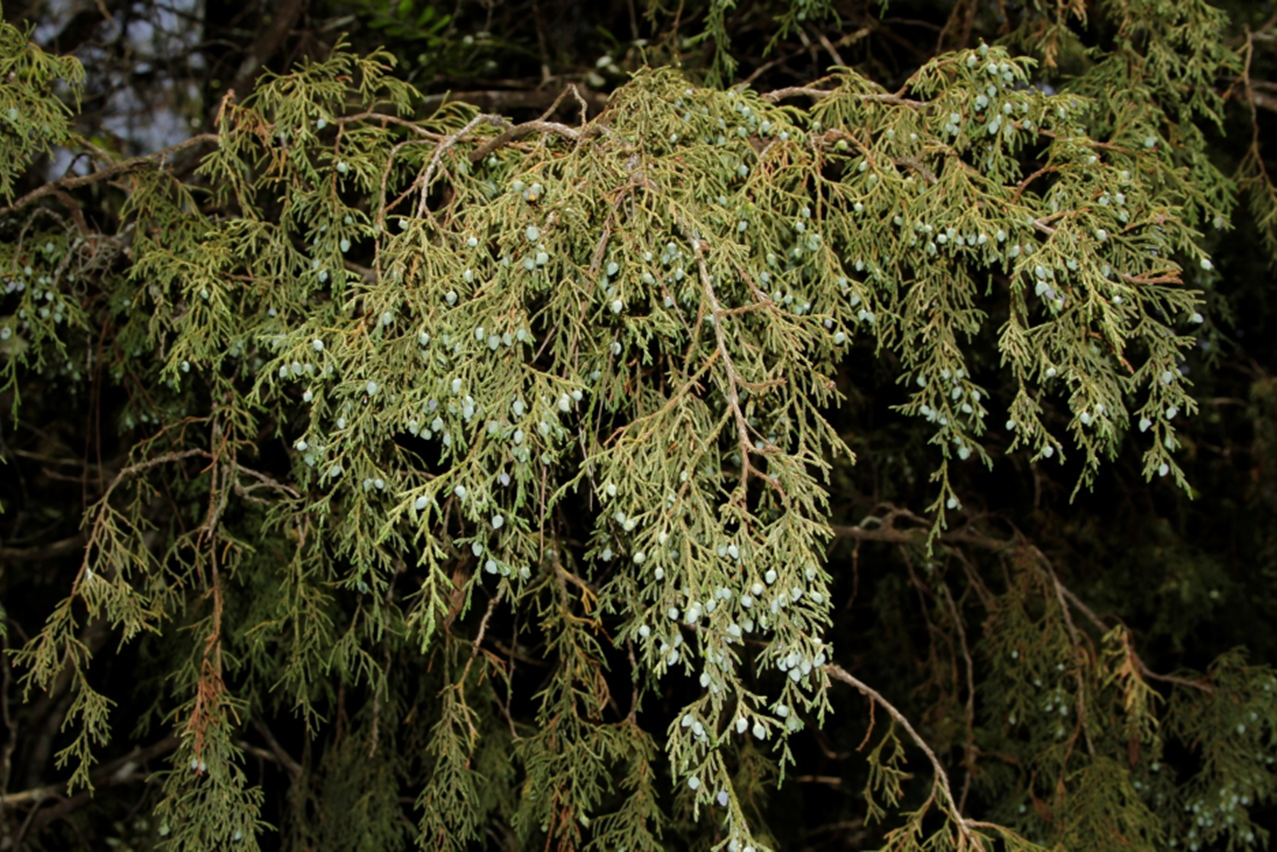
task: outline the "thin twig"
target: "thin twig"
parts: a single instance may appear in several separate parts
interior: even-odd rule
[[[335,119],[335,124],[342,126],[351,123],[367,120],[380,121],[383,125],[390,124],[406,128],[422,138],[430,141],[441,142],[445,141],[447,137],[421,127],[417,122],[384,113],[370,110]]]
[[[928,531],[920,526],[930,523],[908,511],[887,505],[887,512],[884,516],[871,515],[856,525],[833,525],[830,530],[838,537],[898,544],[924,543]],[[942,534],[938,539],[942,544],[965,545],[996,552],[1030,547],[1034,558],[1049,567],[1051,562],[1039,549],[1028,544],[1023,535],[1017,531],[1010,539],[1000,539],[973,531],[960,530]],[[1066,600],[1103,634],[1108,632],[1112,626],[1107,624],[1051,571],[1051,575],[1060,595]],[[1207,683],[1173,675],[1160,674],[1150,669],[1132,648],[1132,654],[1142,674],[1147,678],[1213,693],[1214,687]],[[893,525],[896,517],[905,517],[920,524],[919,529],[900,529]]]
[[[1087,707],[1085,697],[1086,689],[1082,671],[1083,667],[1079,658],[1082,646],[1081,640],[1064,597],[1064,588],[1046,558],[1037,548],[1033,546],[1032,551],[1039,559],[1039,565],[1053,586],[1066,628],[1074,650],[1072,665],[1077,685],[1077,724],[1083,733],[1089,754],[1094,758],[1096,753],[1087,725]]]
[[[968,797],[975,770],[975,757],[974,726],[975,722],[974,705],[975,688],[974,681],[974,667],[961,616],[947,583],[941,580],[939,584],[957,633],[966,668],[966,680],[967,694],[964,709],[964,720],[966,731],[966,741],[964,747],[964,762],[967,771],[965,776],[959,801],[959,809],[964,808]]]
[[[431,182],[445,153],[481,125],[490,124],[500,127],[509,126],[509,121],[499,116],[480,114],[472,119],[463,127],[447,137],[437,145],[425,171],[405,194],[409,193],[416,189],[420,189],[420,199],[416,214],[417,218],[423,217],[428,210],[426,204]]]
[[[817,39],[833,61],[834,65],[839,66],[846,66],[845,61],[833,43],[828,38],[820,28],[815,28],[815,35]]]
[[[717,348],[720,354],[728,385],[725,396],[737,429],[741,466],[740,486],[742,509],[748,495],[748,479],[752,469],[751,454],[757,450],[749,434],[749,426],[740,404],[739,387],[740,382],[729,352],[723,326],[726,313],[718,301],[704,256],[703,242],[688,232],[696,260],[700,279],[710,306]],[[771,478],[765,478],[770,484]]]
[[[1214,686],[1206,682],[1193,680],[1173,675],[1164,675],[1149,669],[1142,659],[1128,641],[1128,652],[1135,661],[1142,675],[1151,679],[1195,689],[1211,694],[1215,691]],[[1064,597],[1100,631],[1106,634],[1111,628],[1098,615],[1069,589],[1061,584],[1060,589]]]
[[[102,529],[105,515],[104,511],[115,488],[131,477],[157,466],[194,457],[213,458],[212,454],[201,448],[190,449],[166,453],[152,459],[136,463],[121,470],[114,478],[97,504],[97,514],[84,548],[84,554],[80,571],[76,579],[77,584],[89,570],[89,557]]]
[[[761,98],[771,103],[775,103],[786,98],[805,96],[820,100],[829,95],[837,93],[837,89],[829,90],[816,88],[812,86],[792,86],[771,91],[763,94]],[[918,109],[931,107],[929,103],[903,97],[900,94],[885,93],[863,93],[850,95],[860,100],[893,105],[907,106]]]

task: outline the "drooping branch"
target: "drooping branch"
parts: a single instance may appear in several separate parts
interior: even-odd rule
[[[935,541],[948,545],[963,545],[993,552],[1008,552],[1027,549],[1037,566],[1044,570],[1062,608],[1070,634],[1075,643],[1080,640],[1068,613],[1069,606],[1079,612],[1102,634],[1113,628],[1059,579],[1048,557],[1018,530],[1005,539],[985,534],[968,526],[962,529],[939,535]],[[856,525],[832,525],[834,536],[861,541],[877,541],[904,546],[925,544],[927,536],[926,520],[909,511],[887,504],[885,514],[868,516]],[[1154,680],[1209,692],[1215,691],[1210,684],[1172,675],[1161,674],[1149,669],[1133,648],[1128,648],[1142,675]],[[917,528],[900,528],[895,525],[898,517],[919,523]]]
[[[255,713],[250,720],[254,727],[266,742],[272,755],[288,772],[294,778],[300,778],[303,772],[303,768],[281,745],[263,719]]]
[[[958,807],[964,807],[968,796],[975,771],[976,750],[975,741],[975,699],[974,664],[961,615],[947,583],[941,581],[939,585],[955,629],[958,635],[961,652],[964,660],[967,692],[964,708],[964,719],[966,738],[964,749],[964,761],[966,770]]]
[[[84,556],[77,582],[87,575],[92,576],[90,557],[102,534],[105,516],[103,511],[116,488],[125,481],[141,473],[162,465],[194,457],[213,458],[212,453],[202,448],[190,448],[185,450],[170,452],[129,466],[121,470],[108,487],[98,503],[99,508],[95,515],[83,552]]]
[[[1136,663],[1142,675],[1151,679],[1202,691],[1209,694],[1215,691],[1214,686],[1208,683],[1173,675],[1160,674],[1150,669],[1131,645],[1128,634],[1125,641],[1127,652]],[[1071,590],[1065,586],[1056,577],[1055,581],[1061,595],[1076,609],[1086,617],[1097,629],[1107,632],[1112,626],[1105,624],[1101,618]]]
[[[962,814],[957,800],[953,794],[947,772],[935,752],[902,712],[878,692],[836,664],[829,664],[824,667],[825,672],[832,677],[855,688],[875,704],[885,710],[896,723],[905,730],[909,738],[926,756],[933,770],[933,796],[938,792],[943,799],[944,810],[957,826],[960,834],[959,849],[985,850],[989,848],[984,838],[974,830],[984,828],[1011,834],[1005,827],[966,818]]]

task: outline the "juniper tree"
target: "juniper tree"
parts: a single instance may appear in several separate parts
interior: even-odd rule
[[[397,74],[393,54],[346,43],[220,100],[213,129],[153,156],[116,160],[74,130],[83,71],[4,24],[0,90],[3,295],[0,352],[12,419],[52,415],[53,392],[74,400],[109,398],[122,461],[99,465],[74,564],[53,578],[59,597],[33,635],[13,637],[19,701],[63,700],[59,765],[68,794],[112,783],[96,766],[125,742],[160,743],[148,819],[122,830],[135,844],[167,849],[338,848],[781,849],[788,829],[767,798],[792,787],[822,729],[855,730],[866,843],[893,849],[1254,848],[1268,841],[1259,812],[1273,800],[1274,671],[1232,650],[1200,670],[1158,674],[1142,661],[1136,635],[1065,582],[1052,547],[980,510],[980,467],[1064,471],[1083,496],[1113,459],[1135,455],[1144,481],[1187,489],[1180,431],[1199,409],[1183,365],[1200,336],[1210,337],[1211,236],[1229,227],[1239,187],[1209,147],[1228,108],[1220,85],[1248,86],[1252,42],[1230,47],[1226,17],[1208,4],[1127,1],[1103,4],[1112,37],[1100,46],[1079,38],[1082,8],[1026,9],[1003,39],[940,52],[893,87],[841,65],[803,85],[765,90],[734,84],[725,3],[706,6],[707,74],[658,63],[636,69],[596,115],[573,86],[542,117],[518,121],[459,102],[433,102]],[[845,481],[874,454],[846,429],[845,410],[871,388],[892,395],[891,424],[920,441],[926,501],[846,516]],[[855,634],[843,607],[873,541],[899,579],[880,588],[883,620],[926,636]],[[92,161],[89,172],[15,191],[33,159],[60,146]],[[1238,173],[1262,212],[1269,185],[1257,147]],[[922,660],[921,674],[871,678],[900,649]],[[780,20],[780,38],[830,7],[796,3]],[[1089,62],[1054,91],[1041,75],[1087,50]],[[83,219],[75,193],[98,193],[110,227]],[[142,695],[97,674],[117,654]],[[55,793],[36,790],[5,800],[11,808]],[[189,153],[201,157],[193,175],[170,165]],[[282,767],[284,781],[264,781],[262,759]]]

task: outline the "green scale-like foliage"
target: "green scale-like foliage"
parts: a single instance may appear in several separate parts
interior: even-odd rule
[[[894,94],[846,68],[808,89],[772,94],[698,87],[671,69],[641,71],[586,123],[510,122],[454,103],[418,119],[419,93],[395,78],[384,54],[359,58],[342,49],[222,105],[215,141],[190,187],[158,168],[133,168],[121,215],[131,234],[127,277],[96,275],[117,324],[113,378],[147,377],[123,424],[158,424],[84,521],[89,550],[67,598],[19,655],[29,689],[46,689],[69,665],[75,678],[73,784],[86,785],[93,746],[107,741],[109,700],[91,686],[78,627],[105,616],[126,641],[149,633],[178,637],[154,718],[182,735],[157,810],[168,849],[255,848],[263,794],[247,780],[236,736],[254,706],[291,709],[313,730],[329,721],[346,689],[369,696],[349,738],[293,791],[298,836],[327,837],[328,848],[388,848],[403,836],[392,800],[401,782],[418,788],[418,844],[462,850],[499,817],[524,848],[660,849],[674,824],[730,851],[774,846],[758,816],[763,780],[791,764],[790,736],[831,713],[829,529],[829,470],[848,449],[828,421],[838,366],[855,346],[892,366],[903,391],[897,413],[926,423],[935,447],[933,537],[962,498],[949,478],[955,465],[985,461],[989,417],[1036,461],[1080,454],[1083,486],[1132,429],[1145,434],[1143,473],[1184,479],[1175,463],[1177,417],[1197,410],[1178,366],[1201,314],[1179,262],[1210,268],[1193,228],[1228,213],[1232,198],[1206,170],[1190,120],[1214,107],[1193,101],[1173,117],[1146,105],[1169,98],[1164,72],[1123,111],[1099,92],[1047,94],[1029,85],[1033,62],[987,46],[937,57]],[[1171,828],[1158,815],[1193,797],[1222,816],[1190,837],[1244,837],[1246,806],[1272,794],[1272,774],[1229,729],[1271,738],[1274,712],[1256,697],[1272,676],[1226,659],[1211,692],[1175,687],[1173,735],[1204,750],[1204,772],[1181,782],[1116,763],[1133,742],[1157,754],[1159,701],[1116,636],[1088,655],[1043,568],[1029,559],[991,606],[986,643],[996,713],[976,733],[1034,775],[990,774],[974,782],[1058,809],[1050,831],[1008,808],[999,825],[968,820],[940,775],[925,801],[911,801],[906,751],[920,745],[895,717],[868,750],[870,816],[890,822],[891,849],[1038,848],[1015,832],[1066,848],[1107,848],[1118,835],[1153,849]],[[94,262],[67,231],[33,216],[21,239],[2,248],[6,377],[70,363],[67,327],[89,328],[74,295]],[[545,671],[528,720],[510,718],[511,665],[487,629],[508,614]],[[25,97],[77,69],[29,50],[6,28],[4,62],[33,68]],[[151,512],[161,481],[175,480],[186,516],[155,544]],[[644,728],[645,710],[670,682],[696,693],[661,730]],[[5,169],[67,134],[50,111],[47,135],[3,136]],[[335,801],[371,834],[304,820]],[[1026,727],[1042,697],[1062,709],[1062,723]],[[1072,417],[1063,427],[1042,418],[1044,398],[1064,398]],[[1135,783],[1168,785],[1155,814]],[[259,463],[277,441],[288,458],[274,474]]]

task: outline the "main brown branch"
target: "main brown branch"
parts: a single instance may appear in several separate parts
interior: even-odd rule
[[[218,141],[218,135],[214,133],[198,135],[157,152],[127,159],[86,175],[71,176],[45,184],[26,194],[7,207],[0,209],[0,217],[11,215],[44,198],[105,181],[144,167],[151,166],[185,150]]]

